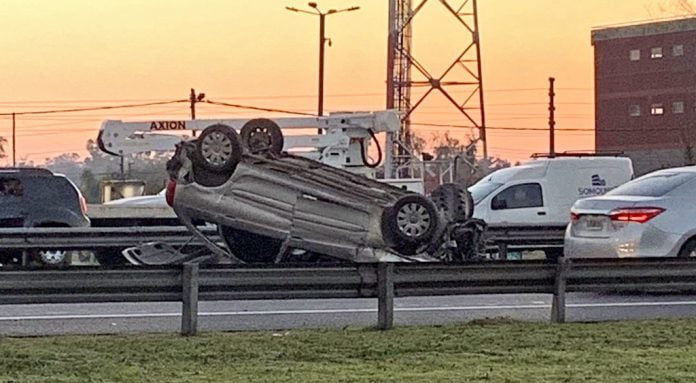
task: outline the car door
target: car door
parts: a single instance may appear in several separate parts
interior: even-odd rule
[[[498,192],[490,201],[490,211],[488,215],[489,223],[494,226],[542,225],[548,221],[547,215],[548,213],[544,203],[543,189],[541,183],[531,182],[511,185]]]
[[[9,227],[23,227],[27,216],[27,208],[24,196],[24,183],[18,177],[10,176],[0,176],[0,227],[8,228]]]

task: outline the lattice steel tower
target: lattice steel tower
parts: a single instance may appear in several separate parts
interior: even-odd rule
[[[419,105],[437,89],[479,134],[479,138],[482,143],[484,157],[488,157],[486,135],[483,85],[476,0],[389,0],[389,28],[387,74],[387,108],[398,109],[402,114],[403,126],[399,137],[388,137],[395,143],[393,148],[388,148],[385,171],[388,176],[392,175],[395,166],[402,166],[410,147],[410,118]],[[435,6],[427,3],[438,3],[446,9],[448,13],[457,20],[466,39],[463,50],[457,52],[453,61],[441,75],[434,75],[417,60],[417,52],[412,52],[411,45],[413,20],[425,6]],[[411,91],[413,87],[428,88],[414,103],[411,97]],[[465,91],[458,95],[450,91],[454,87]],[[455,74],[452,70],[458,66],[464,69]],[[413,2],[418,4],[413,8]]]

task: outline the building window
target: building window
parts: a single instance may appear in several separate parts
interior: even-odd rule
[[[677,101],[672,103],[672,113],[677,114],[683,114],[685,110],[685,106],[683,101]]]
[[[632,117],[636,117],[641,116],[641,110],[639,105],[630,105],[629,110],[629,115]]]
[[[633,61],[639,61],[640,59],[640,51],[639,49],[635,49],[630,51],[630,60]]]
[[[663,56],[663,52],[662,47],[656,47],[651,49],[651,59],[661,59]]]
[[[651,115],[663,115],[664,113],[664,106],[661,104],[652,104],[651,107]]]
[[[684,54],[684,46],[682,45],[674,45],[672,49],[672,52],[673,56],[683,56]]]

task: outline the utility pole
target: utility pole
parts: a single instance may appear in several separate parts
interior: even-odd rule
[[[15,114],[13,111],[12,116],[12,157],[13,167],[16,167],[16,121]]]
[[[196,111],[195,107],[196,103],[201,102],[203,101],[205,97],[205,93],[196,94],[195,90],[192,87],[190,90],[190,95],[189,97],[191,113],[191,119],[194,120],[196,119]],[[196,131],[192,129],[192,134],[194,138],[196,135]]]
[[[549,135],[549,153],[550,157],[555,157],[555,119],[554,114],[555,110],[554,97],[555,95],[554,90],[554,86],[555,78],[550,76],[549,81]]]
[[[316,2],[309,2],[308,5],[313,11],[304,10],[292,7],[286,7],[287,10],[295,12],[319,16],[319,48],[318,101],[318,105],[317,116],[323,116],[324,92],[324,67],[325,45],[327,41],[331,47],[331,41],[325,37],[325,20],[326,16],[343,12],[348,12],[360,9],[359,7],[355,6],[339,10],[331,9],[326,12],[321,12]],[[318,134],[322,134],[323,130],[318,128]]]

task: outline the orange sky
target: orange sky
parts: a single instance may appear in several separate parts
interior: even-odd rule
[[[285,11],[284,6],[306,7],[306,1],[288,0],[96,0],[3,0],[0,28],[0,113],[102,105],[186,98],[191,87],[206,93],[208,99],[310,112],[316,111],[317,17]],[[593,129],[593,59],[589,31],[595,26],[667,16],[677,13],[659,11],[672,3],[668,0],[478,0],[482,49],[490,154],[514,160],[526,159],[530,153],[547,150],[547,133],[494,130],[494,127],[547,127],[547,77],[557,77],[557,128]],[[321,0],[324,9],[359,5],[360,11],[330,16],[327,20],[327,33],[334,45],[327,49],[326,90],[326,110],[379,109],[384,107],[387,19],[387,0]],[[99,122],[105,118],[118,119],[187,118],[187,104],[112,111],[18,117],[18,157],[41,162],[44,158],[66,152],[81,152],[87,139],[96,137]],[[438,1],[431,0],[414,24],[414,55],[438,74],[450,63],[466,39],[452,17],[445,14]],[[425,102],[412,119],[417,122],[467,124],[440,96]],[[593,149],[593,132],[562,132],[557,137],[558,150]],[[200,104],[197,117],[259,116],[255,113]],[[9,137],[11,124],[8,118],[0,116],[0,136]],[[417,127],[417,131],[428,139],[437,128]],[[470,132],[465,129],[450,129],[450,133],[461,138]]]

